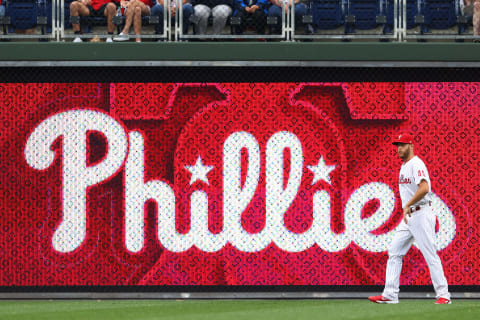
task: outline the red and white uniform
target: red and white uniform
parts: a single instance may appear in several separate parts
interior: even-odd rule
[[[415,156],[401,166],[399,178],[399,189],[403,208],[416,192],[421,181],[424,180],[428,183],[429,191],[421,200],[412,206],[415,210],[407,220],[407,224],[402,220],[388,249],[389,257],[387,264],[385,288],[382,296],[393,301],[398,301],[400,273],[401,274],[403,256],[407,253],[414,241],[424,257],[428,265],[437,298],[451,299],[448,290],[448,285],[443,270],[441,261],[436,251],[435,244],[435,231],[436,217],[432,210],[431,203],[432,198],[431,193],[431,185],[429,175],[426,167],[423,161],[419,157]]]

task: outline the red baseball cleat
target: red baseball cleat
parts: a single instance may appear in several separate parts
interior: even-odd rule
[[[398,300],[391,300],[386,298],[381,295],[377,296],[370,296],[368,299],[371,301],[375,303],[384,304],[398,304]]]
[[[437,304],[451,304],[451,300],[444,298],[440,298],[434,303]]]

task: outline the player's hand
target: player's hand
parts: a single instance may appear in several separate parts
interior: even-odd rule
[[[89,0],[80,0],[80,3],[84,4],[86,6],[90,5],[91,1]]]
[[[404,218],[403,219],[406,224],[407,222],[407,215],[410,219],[411,215],[411,211],[410,207],[407,207],[403,208],[403,214]]]

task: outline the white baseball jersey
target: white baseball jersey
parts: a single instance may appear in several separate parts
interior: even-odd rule
[[[422,180],[426,180],[428,184],[429,188],[429,192],[418,202],[411,206],[421,206],[427,204],[432,200],[431,191],[431,184],[428,172],[426,167],[424,163],[418,156],[414,156],[414,157],[405,163],[403,163],[400,170],[399,181],[399,191],[402,203],[403,208],[414,195],[418,189],[418,186]]]

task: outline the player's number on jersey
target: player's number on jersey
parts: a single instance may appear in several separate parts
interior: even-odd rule
[[[424,171],[423,170],[419,170],[418,172],[418,176],[423,177],[421,176],[425,177],[426,175]]]

